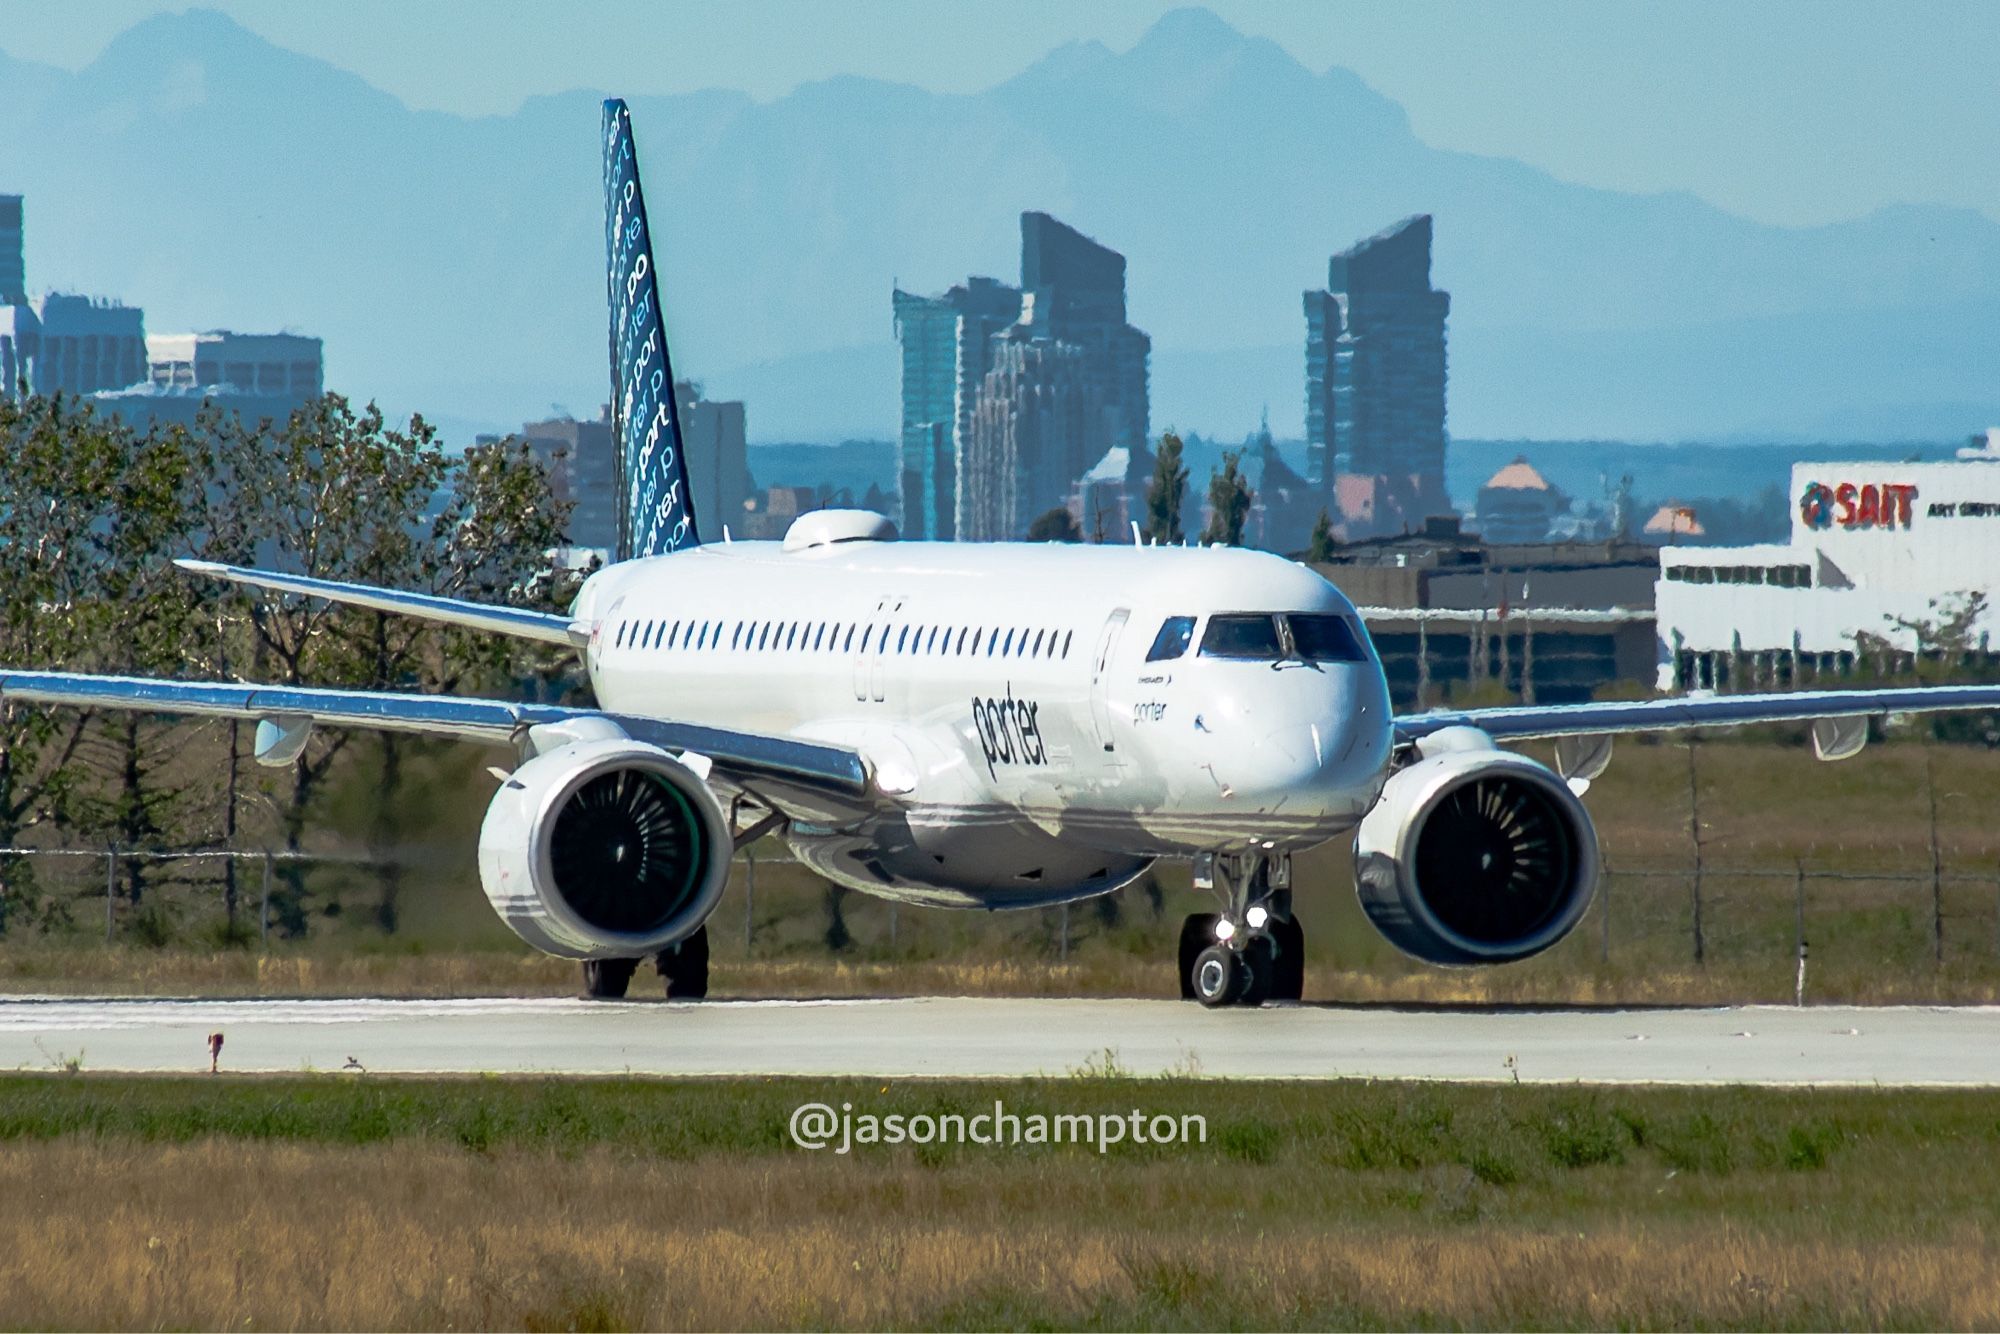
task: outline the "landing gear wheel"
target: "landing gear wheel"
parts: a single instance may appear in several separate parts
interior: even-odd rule
[[[1186,916],[1180,935],[1178,955],[1178,968],[1182,1000],[1198,999],[1194,978],[1195,961],[1202,951],[1215,942],[1215,926],[1219,915],[1210,913],[1197,913]]]
[[[621,999],[625,997],[639,959],[615,959],[585,960],[582,966],[585,996],[592,999]]]
[[[1260,937],[1248,942],[1238,957],[1239,979],[1235,1003],[1250,1007],[1260,1006],[1271,997],[1275,968],[1274,947],[1269,937]]]
[[[1272,921],[1269,931],[1274,957],[1270,986],[1270,999],[1282,1001],[1300,1001],[1303,993],[1305,951],[1303,928],[1295,917]]]
[[[708,985],[709,943],[705,925],[691,935],[658,955],[655,964],[664,981],[666,996],[668,1000],[692,1000],[706,998]]]
[[[1199,953],[1192,966],[1190,978],[1195,997],[1205,1007],[1215,1008],[1235,1003],[1246,980],[1239,956],[1222,944],[1211,944]]]

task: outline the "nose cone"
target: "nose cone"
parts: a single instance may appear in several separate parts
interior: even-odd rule
[[[1386,694],[1355,670],[1303,673],[1268,692],[1252,715],[1240,717],[1232,735],[1219,736],[1213,771],[1236,809],[1262,813],[1359,820],[1379,787],[1389,748],[1389,722]]]

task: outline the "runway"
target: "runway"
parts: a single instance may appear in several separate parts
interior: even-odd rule
[[[169,1072],[207,1070],[207,1035],[223,1033],[222,1069],[229,1072],[340,1071],[352,1062],[375,1073],[439,1073],[958,1077],[1067,1076],[1114,1067],[1141,1077],[1173,1073],[1225,1078],[1356,1078],[1609,1083],[2000,1086],[2000,1007],[1486,1011],[1296,1006],[1210,1012],[1184,1001],[928,999],[611,1004],[559,999],[387,1000],[184,1000],[23,997],[0,1000],[0,1068],[46,1071],[78,1058],[84,1071]]]

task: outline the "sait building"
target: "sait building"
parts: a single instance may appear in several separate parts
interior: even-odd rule
[[[1911,655],[1938,650],[1923,638],[1983,595],[1989,604],[1968,626],[1966,648],[1989,653],[1994,623],[1993,593],[2000,582],[2000,447],[1963,451],[1956,462],[1799,462],[1791,471],[1789,542],[1735,547],[1663,547],[1656,603],[1659,641],[1658,684],[1662,689],[1767,689],[1837,678],[1861,663],[1883,669],[1907,665]]]

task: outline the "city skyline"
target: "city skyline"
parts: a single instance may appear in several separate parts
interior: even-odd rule
[[[658,226],[677,353],[720,396],[751,401],[758,440],[895,435],[896,350],[871,291],[941,289],[958,274],[995,271],[1017,211],[1053,210],[1089,234],[1116,237],[1154,345],[1154,422],[1237,439],[1268,409],[1280,438],[1302,437],[1296,294],[1328,251],[1411,211],[1440,217],[1437,287],[1454,292],[1452,431],[1459,436],[1671,440],[1732,438],[1939,439],[1975,429],[1997,404],[1981,350],[2000,334],[2000,226],[1967,212],[1893,208],[1855,223],[1792,231],[1745,224],[1687,198],[1597,192],[1528,168],[1439,150],[1411,130],[1416,115],[1339,67],[1315,76],[1282,48],[1197,9],[1161,17],[1125,49],[1072,43],[987,93],[940,96],[854,77],[806,86],[763,104],[714,93],[635,106],[642,156],[686,184]],[[0,60],[16,92],[0,116],[25,151],[5,189],[30,193],[29,249],[37,286],[121,296],[167,327],[312,328],[330,347],[329,385],[443,422],[458,437],[601,399],[597,259],[581,94],[535,100],[507,118],[419,114],[319,61],[277,50],[220,13],[150,18],[73,75]],[[152,150],[162,134],[208,166],[192,177]],[[113,178],[131,209],[84,207]],[[395,192],[395,211],[364,206],[373,188]]]

